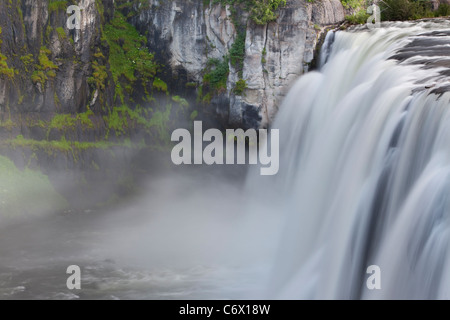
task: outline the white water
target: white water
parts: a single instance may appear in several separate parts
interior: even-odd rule
[[[283,205],[276,210],[286,214],[287,221],[268,296],[279,298],[344,298],[450,298],[450,113],[449,92],[439,96],[430,94],[430,90],[449,83],[449,79],[439,74],[442,69],[423,69],[421,64],[411,65],[418,57],[400,63],[388,58],[423,33],[432,30],[449,29],[450,23],[441,21],[434,23],[398,23],[370,32],[337,32],[327,61],[318,72],[312,72],[300,78],[289,92],[273,126],[280,129],[281,151],[280,174],[271,183]],[[381,267],[381,290],[366,289],[366,268],[372,264]],[[438,38],[450,44],[450,36]]]

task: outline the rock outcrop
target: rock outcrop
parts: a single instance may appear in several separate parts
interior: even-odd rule
[[[240,77],[235,67],[229,63],[230,73],[228,77],[226,91],[212,97],[210,102],[229,125],[241,127],[263,127],[268,125],[274,117],[282,99],[293,80],[306,71],[313,57],[318,38],[324,27],[342,22],[345,15],[344,9],[339,0],[323,0],[310,3],[305,0],[288,0],[286,6],[280,9],[278,19],[265,25],[258,25],[249,19],[245,12],[239,12],[237,19],[239,23],[246,23],[245,53],[242,78],[246,83],[246,89],[239,95],[232,91]],[[143,33],[148,33],[150,51],[156,52],[157,56],[169,69],[167,81],[176,80],[176,87],[194,82],[201,86],[205,67],[209,59],[221,59],[229,54],[237,35],[237,29],[230,8],[210,3],[207,7],[203,6],[204,1],[167,1],[149,0],[150,5],[130,21]]]
[[[197,100],[213,106],[216,113],[222,117],[224,125],[243,127],[267,126],[273,118],[285,93],[294,79],[307,70],[312,59],[318,36],[325,26],[341,22],[344,18],[344,10],[339,0],[321,0],[310,3],[305,0],[288,0],[286,5],[277,11],[278,19],[265,25],[256,25],[244,10],[216,4],[212,1],[192,0],[162,1],[158,0],[130,1],[129,5],[124,5],[124,1],[112,1],[81,0],[76,4],[82,8],[80,30],[68,30],[66,26],[68,15],[66,11],[69,1],[56,1],[13,0],[0,2],[0,20],[2,45],[0,50],[7,58],[7,65],[15,71],[13,77],[0,76],[0,112],[51,112],[70,113],[85,112],[88,105],[95,113],[105,112],[115,105],[146,100],[132,95],[145,89],[125,90],[126,84],[118,86],[117,82],[125,78],[114,78],[108,62],[109,44],[104,38],[104,27],[114,16],[114,10],[121,10],[140,33],[147,37],[149,51],[155,53],[157,61],[163,65],[161,78],[168,84],[171,94],[185,96],[201,96]],[[225,87],[206,95],[201,92],[208,63],[212,59],[221,60],[228,56],[240,32],[245,32],[245,46],[240,67],[230,63]],[[104,81],[95,88],[95,77],[100,78]],[[94,69],[94,61],[104,69]],[[238,83],[241,90],[235,89]]]
[[[81,30],[67,30],[66,23],[68,16],[66,12],[67,6],[61,7],[51,7],[48,1],[15,0],[10,2],[4,1],[0,2],[0,25],[2,29],[1,38],[3,42],[1,51],[7,58],[7,65],[15,70],[13,79],[0,77],[0,111],[17,113],[30,112],[60,112],[73,113],[85,111],[92,94],[89,88],[87,79],[92,73],[92,62],[95,48],[101,48],[100,30],[101,24],[110,19],[113,8],[113,0],[102,1],[102,15],[95,0],[81,0],[78,4],[83,10],[80,23]],[[50,61],[49,65],[43,65]]]

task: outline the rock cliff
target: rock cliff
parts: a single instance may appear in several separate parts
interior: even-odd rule
[[[0,2],[1,49],[12,75],[0,77],[0,112],[49,112],[76,113],[86,111],[88,105],[94,113],[101,113],[123,103],[141,103],[146,100],[142,93],[145,89],[124,72],[119,74],[111,61],[111,40],[105,30],[118,11],[147,39],[148,50],[155,55],[156,61],[161,64],[159,83],[161,79],[168,84],[171,93],[198,98],[196,104],[211,105],[222,118],[224,125],[247,127],[267,126],[273,118],[291,81],[307,70],[312,59],[318,37],[324,27],[344,20],[344,10],[339,0],[321,0],[310,3],[305,0],[288,0],[286,5],[277,10],[277,20],[260,26],[248,18],[248,13],[243,9],[208,1],[193,0],[164,1],[152,0],[127,2],[108,0],[55,1],[13,0]],[[69,30],[65,24],[69,15],[65,10],[72,4],[76,4],[82,9],[80,30]],[[224,72],[222,85],[211,88],[211,83],[205,77],[224,62],[228,64],[228,72]],[[223,60],[231,54],[239,61]],[[146,77],[144,73],[136,69],[137,77]]]
[[[170,143],[170,131],[194,119],[215,120],[210,124],[224,127],[264,127],[270,124],[284,95],[294,79],[307,70],[313,58],[319,36],[327,27],[344,20],[344,10],[339,0],[291,0],[274,12],[276,20],[258,25],[244,5],[232,6],[223,4],[230,0],[176,0],[168,1],[146,0],[43,0],[0,0],[0,154],[11,158],[18,167],[39,169],[50,177],[55,186],[69,182],[83,195],[95,194],[95,201],[105,201],[132,188],[129,182],[134,177],[131,154],[154,154],[154,150],[166,150]],[[75,13],[67,8],[74,4],[81,9],[79,28],[68,28],[67,20]],[[105,190],[103,200],[99,199],[99,192],[91,192],[93,179],[100,182],[94,186],[96,190]],[[66,193],[76,200],[72,189]],[[140,168],[149,166],[147,161]]]
[[[195,83],[196,88],[202,88],[206,67],[210,59],[220,60],[229,55],[234,43],[238,40],[239,32],[245,32],[245,44],[242,70],[230,63],[225,89],[203,100],[211,103],[228,124],[234,126],[251,127],[266,126],[273,119],[283,97],[293,80],[307,70],[312,60],[319,35],[325,27],[344,21],[344,9],[339,0],[323,0],[310,3],[305,0],[288,0],[286,6],[279,9],[276,21],[263,25],[259,25],[249,19],[247,12],[238,12],[234,18],[232,7],[210,3],[204,7],[204,1],[166,1],[150,0],[150,5],[130,20],[141,32],[148,33],[149,47],[169,69],[167,81],[175,79],[177,86]],[[246,82],[243,90],[233,90],[240,79]],[[238,30],[243,23],[245,30]]]

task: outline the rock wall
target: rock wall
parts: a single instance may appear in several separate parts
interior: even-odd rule
[[[158,62],[164,65],[161,77],[168,85],[172,94],[194,97],[199,94],[208,61],[226,57],[243,26],[246,32],[243,70],[238,70],[230,63],[226,89],[215,93],[205,101],[222,119],[223,125],[241,127],[265,127],[271,122],[285,93],[294,79],[307,70],[313,56],[318,37],[325,26],[336,24],[344,20],[344,10],[339,0],[320,0],[310,3],[305,0],[288,0],[287,5],[278,10],[278,19],[265,25],[258,25],[248,18],[248,13],[244,10],[223,6],[212,1],[194,0],[162,1],[158,0],[130,1],[128,7],[124,1],[107,1],[82,0],[73,2],[83,9],[81,17],[81,30],[68,30],[66,26],[68,1],[56,1],[13,0],[0,2],[0,21],[2,45],[0,50],[7,58],[7,65],[15,70],[14,79],[0,76],[0,112],[51,112],[74,113],[85,111],[88,105],[95,112],[100,113],[119,103],[117,99],[117,83],[113,82],[108,63],[109,46],[103,39],[102,28],[112,19],[115,10],[121,10],[140,33],[147,37],[149,50],[155,53]],[[106,59],[96,61],[104,64],[107,76],[102,92],[87,81],[94,73],[93,66],[94,56],[99,50]],[[235,92],[234,88],[240,79],[245,80],[246,88],[243,92]],[[42,66],[41,55],[53,63],[54,67]],[[124,102],[140,100],[132,97]],[[61,7],[55,7],[55,3],[61,3]],[[233,21],[233,11],[236,17]]]
[[[265,127],[272,121],[285,94],[293,80],[306,71],[312,60],[318,38],[324,27],[342,22],[346,13],[339,0],[323,0],[310,3],[305,0],[288,0],[286,6],[280,9],[278,19],[265,25],[257,25],[243,12],[238,13],[239,22],[246,24],[245,54],[243,74],[247,87],[242,94],[237,95],[232,91],[239,79],[237,70],[230,64],[230,70],[226,92],[213,97],[211,103],[229,125],[244,127]],[[230,6],[225,7],[210,2],[208,6],[203,6],[204,1],[167,1],[149,0],[149,7],[131,20],[140,31],[148,34],[150,50],[156,52],[159,59],[163,61],[169,70],[167,81],[176,79],[176,85],[182,87],[187,83],[195,82],[200,86],[207,61],[212,58],[220,59],[227,55],[237,36],[237,28],[233,22]]]
[[[66,26],[67,14],[65,8],[49,8],[49,1],[22,0],[0,1],[0,26],[2,30],[0,37],[3,42],[0,50],[7,58],[8,67],[14,68],[15,74],[13,80],[0,76],[0,112],[65,112],[69,113],[84,112],[93,94],[89,89],[87,79],[92,73],[91,63],[95,48],[101,48],[100,31],[101,24],[108,20],[111,16],[113,11],[113,0],[102,1],[102,15],[99,11],[95,0],[82,0],[77,3],[83,10],[80,30],[68,30]],[[39,56],[43,54],[56,66],[51,74],[42,63]],[[43,73],[41,77],[37,75],[39,67]],[[43,53],[42,48],[49,49],[48,53]],[[65,33],[57,32],[62,29]]]

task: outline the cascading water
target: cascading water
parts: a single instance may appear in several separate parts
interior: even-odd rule
[[[281,150],[279,174],[272,183],[282,196],[282,205],[277,211],[287,213],[287,225],[283,233],[280,251],[276,260],[269,296],[279,298],[341,298],[345,299],[374,298],[449,298],[450,262],[450,98],[449,88],[450,48],[450,22],[436,20],[417,23],[393,23],[371,31],[363,29],[329,34],[326,42],[333,46],[322,55],[323,65],[318,72],[311,72],[300,78],[287,96],[273,126],[280,129]],[[367,267],[375,264],[381,269],[381,290],[370,290],[366,287]]]

